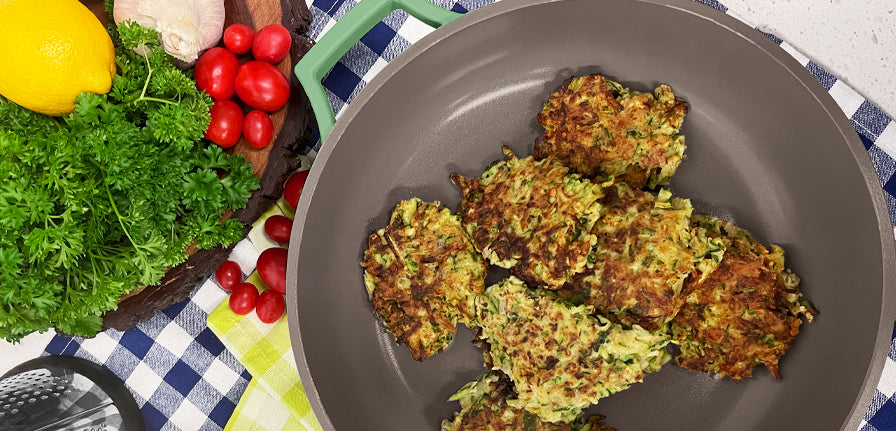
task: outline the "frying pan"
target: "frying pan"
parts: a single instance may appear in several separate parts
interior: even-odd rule
[[[688,145],[687,156],[669,186],[675,195],[691,198],[696,212],[724,218],[751,231],[761,241],[785,247],[788,266],[801,276],[804,293],[821,311],[815,322],[805,326],[781,362],[782,380],[775,380],[763,367],[740,383],[680,369],[671,363],[631,388],[602,400],[587,412],[605,414],[610,425],[625,430],[761,429],[856,430],[884,364],[894,322],[894,237],[878,178],[854,129],[828,94],[802,66],[760,33],[719,12],[687,0],[504,0],[459,17],[421,1],[361,0],[295,68],[312,101],[325,140],[300,198],[289,254],[287,306],[293,348],[299,372],[313,410],[325,430],[435,430],[460,407],[446,398],[485,371],[469,330],[461,327],[452,347],[422,362],[415,362],[374,316],[363,286],[360,262],[370,232],[386,225],[393,205],[415,196],[455,210],[461,196],[448,179],[451,173],[477,177],[489,163],[501,159],[501,145],[507,145],[520,157],[528,156],[541,131],[534,118],[548,94],[570,76],[599,72],[636,90],[650,91],[659,83],[668,83],[691,107],[682,129]],[[377,75],[334,122],[319,80],[360,35],[393,9],[404,8],[439,29],[410,47]],[[336,51],[330,58],[314,52],[319,48]],[[487,283],[499,280],[502,274],[491,271]]]

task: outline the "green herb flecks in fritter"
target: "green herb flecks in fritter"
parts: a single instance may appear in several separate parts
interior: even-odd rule
[[[599,216],[600,206],[598,200],[602,195],[601,187],[570,173],[567,168],[552,160],[537,161],[531,158],[518,159],[505,147],[508,160],[494,163],[482,174],[481,179],[466,178],[456,174],[451,177],[462,193],[459,214],[475,246],[492,264],[511,269],[512,273],[533,286],[557,289],[574,275],[584,270],[596,237],[589,232]]]
[[[705,230],[708,236],[721,239],[726,244],[726,251],[718,267],[702,281],[688,279],[683,290],[684,304],[672,323],[672,334],[681,351],[675,362],[687,369],[727,376],[737,381],[750,376],[755,367],[764,364],[776,378],[781,378],[778,366],[779,359],[792,345],[804,317],[810,322],[817,311],[809,302],[803,299],[799,286],[799,278],[784,266],[784,251],[774,244],[767,249],[744,230],[724,221],[704,216],[693,216],[694,225]]]
[[[364,280],[375,312],[400,343],[407,346],[415,360],[421,360],[446,348],[453,340],[458,322],[468,323],[473,310],[473,298],[484,289],[486,263],[473,247],[462,227],[459,218],[446,209],[439,209],[439,202],[428,203],[412,199],[398,204],[393,212],[388,226],[371,235],[362,265],[365,269]]]
[[[614,178],[638,188],[667,184],[683,158],[685,149],[684,138],[679,131],[687,110],[686,103],[677,99],[668,85],[662,85],[655,89],[653,94],[633,91],[598,74],[568,79],[557,92],[550,95],[537,119],[545,129],[544,137],[535,146],[535,157],[540,160],[557,157],[573,170],[589,178],[608,179]]]
[[[670,342],[667,336],[650,332],[638,327],[629,330],[600,316],[593,316],[591,308],[583,305],[572,306],[557,300],[555,292],[527,287],[518,279],[511,277],[486,289],[476,300],[476,318],[473,324],[479,328],[479,338],[484,342],[486,365],[504,372],[514,383],[519,398],[507,401],[510,406],[524,409],[549,422],[569,422],[578,417],[582,409],[643,379],[646,373],[658,370],[671,357],[663,348]]]
[[[720,247],[710,248],[705,239],[691,233],[690,219],[693,209],[688,199],[672,198],[669,190],[661,189],[657,195],[632,188],[624,183],[617,183],[605,189],[606,196],[601,200],[603,214],[592,230],[597,237],[594,262],[589,270],[579,275],[558,291],[561,297],[574,303],[592,305],[598,313],[629,326],[636,324],[650,331],[661,329],[676,313],[681,304],[679,295],[685,279],[710,250],[719,251]]]
[[[601,423],[602,416],[591,416],[586,419],[580,418],[571,423],[552,423],[541,420],[538,416],[523,409],[509,406],[508,401],[516,397],[512,382],[505,376],[497,372],[489,372],[477,380],[468,383],[450,398],[451,401],[459,401],[462,409],[450,420],[444,420],[441,427],[445,431],[506,431],[513,430],[536,431],[614,431],[614,429]]]

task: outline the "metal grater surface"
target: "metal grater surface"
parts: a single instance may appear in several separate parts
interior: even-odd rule
[[[103,387],[122,383],[118,380],[110,381],[104,372],[97,373],[96,369],[104,371],[101,367],[92,363],[86,368],[68,366],[78,358],[60,357],[39,358],[40,363],[30,367],[17,367],[0,380],[0,431],[26,430],[37,431],[62,430],[69,431],[106,431],[143,428],[142,419],[136,426],[132,423],[126,427],[124,419],[118,404],[124,405],[121,400],[116,401]],[[53,358],[61,358],[58,365],[51,364]],[[113,391],[118,398],[123,396],[121,391]],[[130,397],[125,388],[123,394]]]

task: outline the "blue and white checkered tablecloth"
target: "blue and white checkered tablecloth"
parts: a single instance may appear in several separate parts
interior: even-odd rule
[[[213,289],[197,289],[192,297],[156,314],[152,319],[124,332],[108,330],[91,339],[72,338],[56,336],[46,348],[46,353],[78,356],[104,365],[125,382],[141,409],[148,430],[211,430],[222,429],[230,417],[251,377],[245,369],[206,325],[207,314],[221,301],[213,302],[201,297]],[[216,285],[211,288],[220,290]]]
[[[45,353],[77,356],[102,364],[118,376],[130,390],[142,412],[147,430],[186,431],[210,431],[224,429],[252,376],[207,325],[207,317],[228,295],[218,287],[213,274],[194,289],[189,298],[156,313],[151,319],[125,331],[107,330],[90,339],[55,336],[46,348]],[[229,259],[237,262],[246,276],[254,271],[259,252],[248,237],[234,247]]]
[[[128,331],[107,331],[92,339],[55,337],[46,348],[46,354],[63,354],[83,357],[105,365],[123,380],[134,394],[149,430],[217,430],[223,428],[251,377],[206,326],[207,315],[225,296],[210,278],[199,285],[189,299],[156,314],[154,318]],[[431,28],[400,11],[391,14],[368,34],[336,65],[323,82],[336,113],[355,97],[372,77],[406,48],[427,34]],[[855,91],[776,36],[766,34],[807,68],[829,92],[852,122],[865,145],[880,178],[892,219],[896,217],[896,123]],[[896,331],[880,383],[859,430],[865,431],[896,431]],[[315,17],[308,35],[316,39],[334,24],[358,0],[315,0],[310,8]],[[434,0],[437,4],[458,12],[465,12],[489,4],[492,0]],[[713,0],[697,0],[724,12],[728,10],[720,3]],[[243,271],[251,271],[252,263],[246,262]],[[246,240],[237,247],[248,247]]]

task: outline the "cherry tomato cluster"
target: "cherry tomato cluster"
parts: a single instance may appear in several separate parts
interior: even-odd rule
[[[242,271],[238,263],[227,260],[216,269],[215,276],[220,287],[226,291],[231,292],[228,303],[233,312],[240,315],[248,314],[254,309],[259,319],[266,324],[276,322],[285,312],[285,292],[287,257],[287,249],[279,247],[273,247],[262,251],[256,263],[256,269],[262,281],[271,288],[259,294],[255,285],[242,281]],[[288,244],[291,236],[292,220],[284,215],[276,214],[266,219],[263,228],[267,237],[273,241],[282,244]],[[291,207],[295,208],[308,174],[308,169],[292,174],[285,183],[283,197]]]
[[[254,284],[242,282],[234,286],[229,299],[229,306],[236,314],[243,315],[247,314],[254,309],[258,317],[262,322],[270,324],[276,322],[283,314],[285,310],[285,300],[283,295],[272,290],[266,290],[259,294]]]
[[[260,294],[254,284],[242,281],[242,272],[239,264],[233,261],[227,261],[220,265],[215,273],[219,286],[226,291],[231,292],[228,302],[231,309],[235,314],[246,315],[254,309],[259,319],[265,323],[274,323],[283,315],[285,308],[285,284],[286,260],[287,252],[285,248],[275,247],[266,250],[259,256],[256,267],[261,278],[271,289],[265,290]]]
[[[232,24],[225,29],[223,37],[224,47],[214,47],[205,52],[197,61],[194,72],[197,87],[207,92],[215,102],[211,110],[211,122],[205,134],[206,138],[225,148],[233,147],[243,136],[252,147],[262,148],[269,144],[273,137],[273,123],[269,114],[282,108],[287,104],[290,94],[289,80],[275,65],[284,59],[288,54],[292,41],[289,31],[279,23],[264,27],[256,33],[248,26],[241,24]],[[242,107],[234,101],[235,96],[251,109],[245,115]],[[253,59],[241,63],[237,56],[250,53]]]

